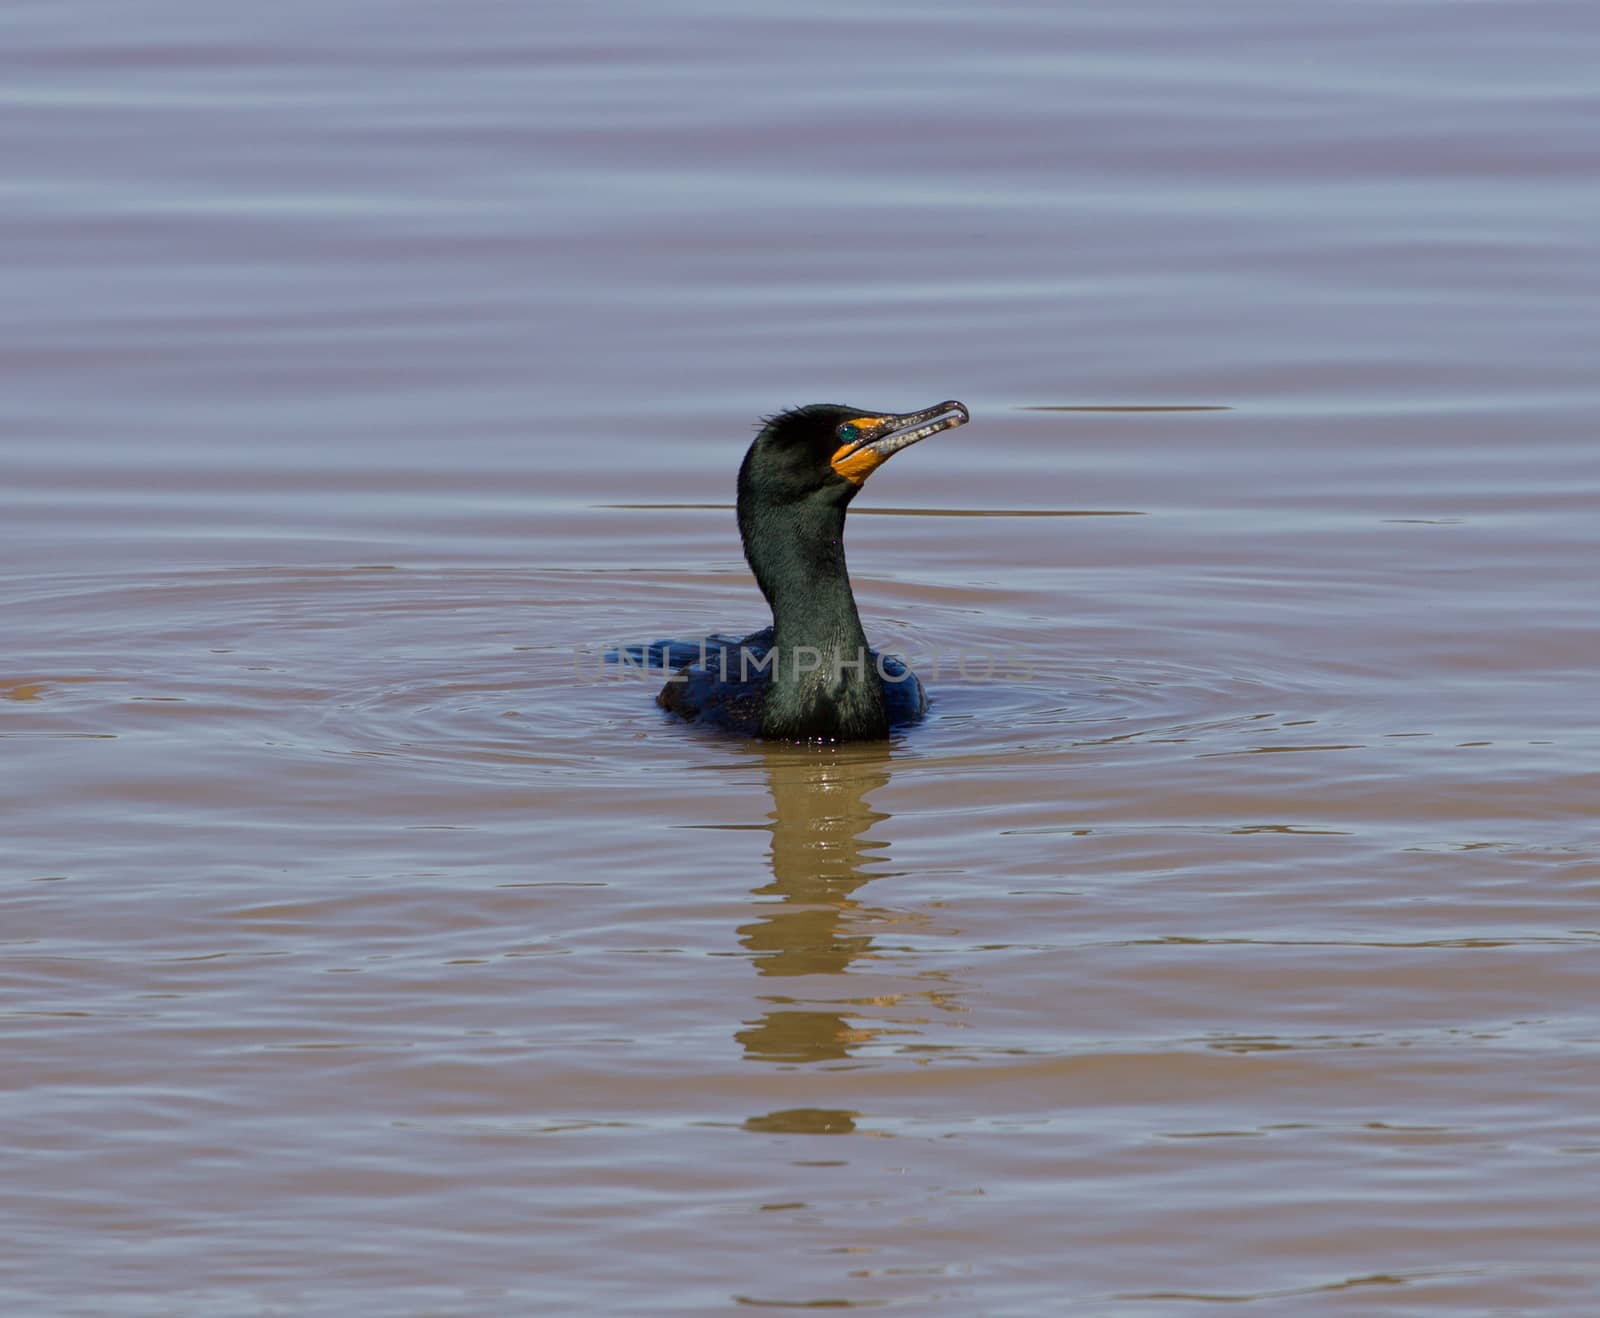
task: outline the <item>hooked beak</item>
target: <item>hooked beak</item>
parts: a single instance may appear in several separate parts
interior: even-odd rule
[[[970,418],[968,410],[960,401],[949,400],[924,410],[908,414],[869,415],[851,419],[846,425],[858,432],[833,453],[830,463],[836,473],[856,486],[862,485],[869,474],[895,453],[936,433],[965,424]]]

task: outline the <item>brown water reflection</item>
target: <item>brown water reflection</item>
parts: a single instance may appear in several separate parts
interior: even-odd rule
[[[871,807],[867,794],[889,782],[890,751],[883,749],[811,752],[784,747],[760,749],[772,801],[771,882],[754,890],[757,897],[776,898],[779,904],[739,930],[740,944],[753,954],[756,972],[763,977],[839,976],[873,952],[872,926],[894,917],[861,904],[855,895],[875,876],[867,868],[887,862],[886,842],[867,838],[869,828],[890,816]],[[851,1012],[798,1010],[794,996],[762,995],[775,1006],[737,1035],[748,1059],[773,1062],[807,1062],[842,1059],[879,1036],[880,1030],[850,1022]],[[848,991],[842,984],[795,986],[809,1002],[833,988],[836,994]]]

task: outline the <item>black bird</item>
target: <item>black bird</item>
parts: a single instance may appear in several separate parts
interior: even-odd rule
[[[743,638],[714,635],[697,644],[663,643],[650,647],[651,659],[676,670],[656,698],[659,706],[684,718],[752,736],[797,741],[848,741],[886,738],[892,726],[916,721],[926,711],[926,697],[916,676],[897,659],[868,649],[846,568],[843,537],[846,509],[870,473],[895,453],[934,434],[967,423],[970,414],[961,402],[947,401],[916,413],[891,414],[835,404],[812,404],[768,417],[744,459],[738,477],[737,518],[745,556],[773,613],[773,626]]]

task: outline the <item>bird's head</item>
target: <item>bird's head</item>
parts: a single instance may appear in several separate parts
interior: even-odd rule
[[[741,515],[754,506],[773,507],[813,500],[843,508],[874,470],[895,453],[934,434],[966,423],[970,417],[964,404],[951,400],[910,414],[893,414],[837,404],[812,404],[779,413],[767,419],[748,452],[740,471],[738,493]]]

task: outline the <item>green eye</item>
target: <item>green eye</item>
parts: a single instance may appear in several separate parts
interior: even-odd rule
[[[839,427],[838,432],[839,438],[846,443],[854,442],[860,435],[860,431],[856,426],[847,423]]]

